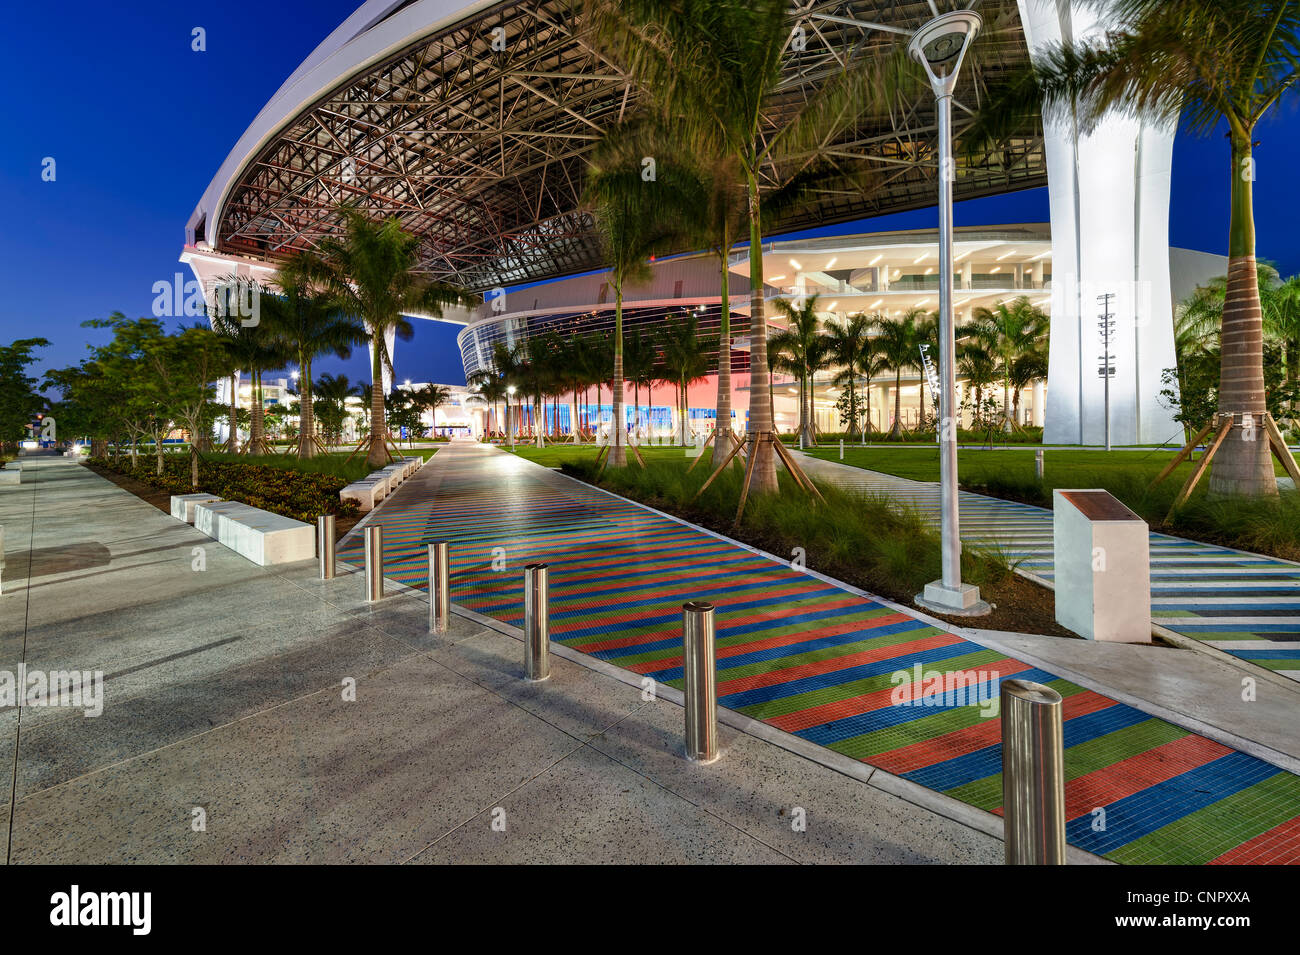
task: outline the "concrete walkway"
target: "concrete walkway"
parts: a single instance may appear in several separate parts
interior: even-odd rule
[[[1300,564],[1152,532],[1150,539],[1153,625],[1166,637],[1181,645],[1198,644],[1252,666],[1300,683]],[[1008,558],[1018,561],[1018,571],[1050,587],[1054,578],[1052,510],[967,492],[959,493],[962,538],[973,545],[996,545]],[[937,519],[939,488],[936,482],[920,482],[801,454],[801,464],[818,480],[904,502]]]
[[[1045,663],[1045,647],[1010,650],[1005,638],[951,629],[947,625],[585,485],[489,446],[453,444],[366,520],[384,526],[387,573],[413,588],[427,587],[426,542],[450,541],[453,599],[486,619],[512,628],[522,621],[522,565],[541,560],[551,567],[551,639],[601,666],[620,668],[629,680],[648,676],[658,688],[680,689],[682,673],[680,605],[688,599],[706,599],[718,606],[718,699],[736,725],[838,766],[845,757],[871,768],[870,780],[928,805],[965,804],[973,825],[995,825],[1001,802],[999,721],[964,698],[919,699],[932,674],[971,678],[981,699],[995,698],[1001,680],[1012,676],[1050,684],[1065,696],[1067,832],[1072,846],[1121,862],[1227,863],[1300,861],[1300,777],[1289,771],[1295,756],[1244,737],[1234,745],[1212,723],[1249,730],[1247,714],[1207,702],[1196,719],[1185,718],[1170,685],[1162,688],[1164,702],[1153,705],[1127,685],[1112,696],[1080,660],[1058,672]],[[1240,696],[1239,673],[1199,674],[1219,692]],[[1269,739],[1288,740],[1285,707],[1270,710]],[[360,528],[340,546],[342,557],[360,561]],[[895,700],[899,673],[916,702]],[[1173,660],[1181,651],[1144,648]],[[1083,650],[1084,641],[1060,641]]]
[[[702,768],[680,758],[682,711],[668,699],[643,700],[640,688],[564,659],[553,660],[553,679],[537,687],[521,681],[521,644],[510,636],[459,616],[445,639],[429,637],[424,597],[393,583],[389,600],[364,605],[359,574],[319,582],[313,563],[261,569],[74,463],[42,458],[17,487],[0,489],[7,564],[0,606],[0,673],[82,669],[105,674],[103,715],[33,705],[0,707],[0,828],[6,860],[19,863],[294,862],[755,862],[998,863],[1003,849],[998,837],[890,792],[887,774],[838,772],[754,736],[723,727],[724,761]],[[440,476],[426,467],[398,495],[431,494]]]

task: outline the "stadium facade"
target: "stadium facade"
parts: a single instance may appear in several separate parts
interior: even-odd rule
[[[485,343],[547,327],[582,328],[604,320],[596,231],[580,200],[586,156],[606,128],[636,107],[641,93],[585,36],[580,4],[565,0],[511,0],[465,4],[461,0],[367,0],[298,67],[237,142],[190,217],[183,257],[206,288],[232,273],[256,277],[296,250],[310,248],[339,228],[338,202],[352,200],[374,215],[393,215],[421,239],[422,269],[487,297],[504,288],[506,312],[490,312],[494,305],[445,317],[468,326],[459,338],[467,372],[483,366]],[[1103,439],[1101,392],[1109,381],[1113,441],[1120,444],[1162,442],[1179,431],[1159,398],[1161,370],[1174,365],[1168,212],[1173,130],[1118,116],[1085,136],[1068,123],[1033,123],[993,152],[960,160],[953,188],[957,201],[1043,186],[1049,188],[1051,229],[1037,231],[1037,268],[1015,246],[1031,247],[1027,234],[996,239],[1002,228],[962,233],[958,243],[994,242],[1009,257],[999,273],[972,271],[971,280],[1006,282],[1006,287],[958,286],[958,309],[974,307],[975,300],[1026,293],[1047,300],[1052,318],[1050,388],[1025,400],[1033,420],[1044,419],[1048,442],[1099,444]],[[864,162],[879,173],[871,190],[828,190],[773,228],[784,233],[934,205],[937,194],[937,149],[933,99],[926,92],[904,108],[864,115],[828,147],[839,160]],[[781,89],[770,104],[773,123],[815,94],[826,77],[906,40],[935,13],[935,4],[921,0],[813,1],[791,13],[811,41],[787,52]],[[922,262],[895,261],[899,279],[866,276],[872,243],[925,246],[924,237],[863,238],[832,266],[832,245],[763,243],[769,299],[799,287],[823,289],[828,313],[903,308],[929,290]],[[984,0],[984,50],[959,83],[954,134],[960,137],[981,91],[1026,62],[1032,50],[1057,39],[1084,38],[1106,30],[1094,6],[1069,0]],[[632,311],[631,327],[652,323],[674,308],[697,308],[703,322],[716,315],[721,277],[707,258],[668,258]],[[747,361],[744,300],[738,302],[738,364]],[[1099,357],[1098,314],[1105,307],[1111,353]],[[732,291],[738,300],[744,264],[732,259]],[[972,250],[973,268],[988,265]]]

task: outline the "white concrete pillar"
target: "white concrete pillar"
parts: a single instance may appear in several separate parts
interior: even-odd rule
[[[1098,294],[1114,293],[1112,313],[1116,321],[1111,349],[1116,369],[1110,388],[1112,442],[1120,445],[1163,441],[1182,433],[1158,399],[1161,371],[1175,365],[1169,268],[1168,217],[1174,129],[1155,126],[1122,114],[1108,117],[1092,134],[1078,137],[1072,121],[1047,123],[1045,133],[1053,248],[1051,343],[1044,440],[1050,443],[1104,444],[1103,380],[1098,373],[1100,352]],[[1055,41],[1084,39],[1104,31],[1106,24],[1092,7],[1062,0],[1018,0],[1030,52]]]

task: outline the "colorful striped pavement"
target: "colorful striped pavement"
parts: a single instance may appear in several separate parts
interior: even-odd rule
[[[551,638],[570,647],[675,687],[682,684],[681,604],[689,599],[706,599],[717,605],[717,678],[720,705],[996,814],[1001,804],[1000,721],[968,697],[924,695],[933,674],[960,674],[985,700],[996,699],[1001,679],[1013,677],[1046,683],[1064,696],[1068,831],[1070,844],[1122,863],[1300,863],[1300,777],[882,604],[686,525],[601,493],[494,448],[454,444],[442,451],[369,519],[384,526],[387,575],[412,587],[427,588],[425,543],[443,538],[450,542],[452,596],[457,604],[513,626],[522,625],[522,565],[542,560],[551,567]],[[361,562],[361,535],[355,531],[340,546],[340,559]],[[917,703],[898,702],[895,692],[908,692]]]
[[[1218,649],[1237,658],[1300,682],[1300,564],[1151,532],[1150,547],[1153,622],[1170,631]],[[959,493],[960,520],[963,539],[973,545],[996,545],[1008,558],[1019,561],[1018,570],[1050,584],[1054,579],[1052,510],[967,492]],[[819,480],[905,502],[938,521],[939,491],[937,483],[916,481],[803,455],[800,461]]]

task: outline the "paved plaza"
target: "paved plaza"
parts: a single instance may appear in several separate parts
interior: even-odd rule
[[[1244,662],[1300,683],[1300,564],[1159,533],[1149,534],[1153,622],[1173,641],[1195,641]],[[1050,587],[1054,579],[1052,510],[968,492],[959,492],[962,539],[973,546],[996,544],[1023,574]],[[818,480],[907,503],[938,522],[939,484],[908,479],[802,455],[803,466]]]
[[[988,813],[998,813],[1001,803],[999,724],[971,706],[902,706],[891,703],[892,673],[930,668],[975,673],[988,696],[1009,676],[1045,683],[1065,696],[1067,832],[1072,846],[1117,862],[1211,863],[1300,861],[1300,778],[1271,759],[1262,759],[1153,714],[1150,706],[1129,705],[943,625],[584,485],[491,447],[454,443],[367,521],[383,524],[389,576],[413,588],[427,587],[426,542],[450,541],[452,600],[490,620],[516,626],[522,621],[522,566],[544,560],[551,568],[551,639],[601,661],[674,687],[681,687],[680,604],[695,598],[717,605],[719,704],[743,717]],[[359,562],[362,538],[358,529],[341,546],[341,557]],[[1236,674],[1223,682],[1224,694],[1237,695]],[[1148,653],[1195,653],[1146,647]]]
[[[1300,742],[1293,739],[1294,698],[1228,707],[1241,673],[1198,652],[955,630],[484,445],[452,443],[366,520],[385,526],[389,597],[364,603],[357,529],[340,544],[341,576],[320,582],[314,561],[262,569],[74,463],[29,458],[21,486],[0,491],[7,563],[0,607],[0,671],[103,671],[103,715],[37,705],[0,709],[0,783],[10,795],[0,810],[9,862],[1001,862],[999,725],[974,705],[895,706],[891,674],[928,669],[977,673],[989,698],[1009,676],[1045,682],[1064,695],[1069,861],[1228,863],[1300,861]],[[705,598],[718,605],[718,671],[723,757],[703,767],[682,758],[680,603]],[[552,568],[553,678],[542,685],[522,681],[521,566],[540,559]],[[450,539],[457,615],[447,636],[428,634],[424,542]]]
[[[999,863],[1003,847],[990,828],[902,797],[867,768],[848,774],[723,725],[724,761],[702,768],[680,758],[682,709],[668,700],[645,701],[638,687],[558,657],[550,681],[537,687],[522,681],[522,644],[513,637],[457,615],[445,638],[428,635],[426,600],[396,583],[380,605],[364,604],[361,576],[344,569],[335,581],[320,582],[314,562],[262,569],[81,467],[56,458],[29,460],[20,487],[0,489],[7,563],[0,605],[0,668],[103,670],[103,715],[34,706],[0,709],[0,826],[11,863],[526,862]],[[419,479],[408,483],[411,496],[429,490]],[[792,826],[795,809],[803,809],[804,831]]]

